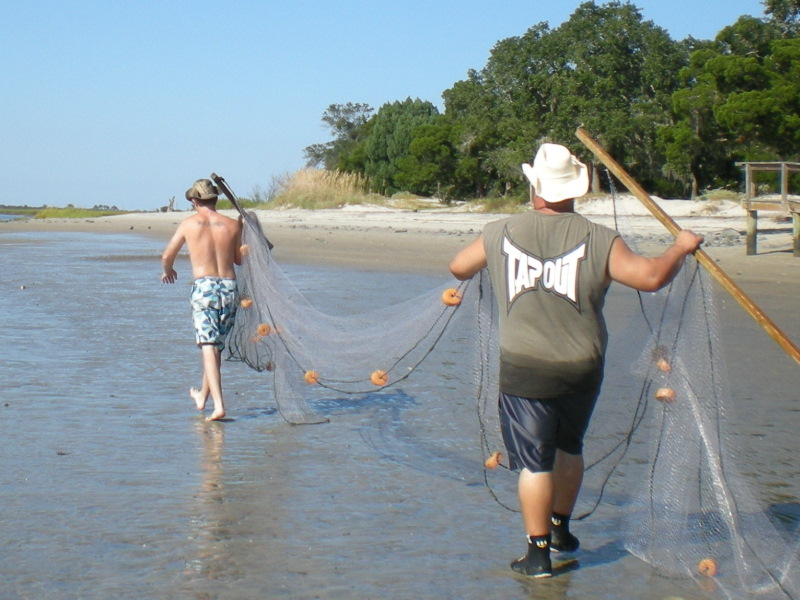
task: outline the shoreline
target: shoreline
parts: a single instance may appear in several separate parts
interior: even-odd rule
[[[280,261],[394,271],[445,272],[450,259],[460,249],[477,237],[487,223],[509,216],[503,213],[483,213],[452,210],[408,211],[379,207],[353,206],[340,209],[309,210],[295,209],[255,211],[267,236],[275,246],[273,253]],[[762,279],[776,269],[775,274],[796,282],[800,274],[800,259],[792,255],[792,223],[781,219],[760,219],[758,253],[746,256],[744,240],[746,222],[742,211],[731,214],[704,215],[686,214],[676,217],[678,224],[704,235],[706,239],[701,248],[724,267],[728,266],[747,275]],[[79,232],[109,234],[136,234],[167,242],[180,222],[191,215],[191,211],[134,213],[89,219],[83,218],[19,219],[0,221],[0,233],[49,232]],[[662,251],[673,238],[664,227],[654,219],[633,211],[633,215],[626,218],[637,233],[635,241],[641,252],[648,255]],[[615,228],[615,219],[605,207],[577,211],[598,223]],[[223,209],[222,213],[236,218],[236,211]]]
[[[485,224],[509,215],[450,211],[402,211],[380,207],[349,207],[342,209],[308,211],[296,209],[267,211],[256,211],[266,235],[275,246],[273,253],[277,261],[289,264],[306,264],[372,271],[449,276],[448,265],[455,253],[477,237]],[[689,228],[707,237],[703,249],[727,275],[796,345],[800,345],[800,258],[793,256],[791,222],[761,220],[757,255],[747,256],[744,241],[745,216],[735,213],[731,215],[680,216],[675,219],[680,226]],[[0,222],[0,241],[5,233],[77,232],[144,235],[166,244],[180,221],[192,214],[191,210],[168,213],[136,213],[91,219],[20,219]],[[672,238],[660,223],[646,216],[647,222],[634,224],[640,251],[647,256],[660,253]],[[750,316],[718,285],[722,305],[749,320]],[[614,218],[606,214],[585,214],[593,220],[614,228]],[[231,216],[237,216],[236,211],[220,211]]]
[[[347,206],[341,209],[308,210],[292,209],[255,211],[267,236],[275,246],[273,253],[278,261],[392,271],[446,272],[450,260],[455,253],[478,236],[487,223],[509,216],[502,213],[482,213],[453,209],[410,211],[374,206]],[[682,212],[675,219],[681,227],[689,228],[705,236],[703,249],[725,269],[726,265],[739,272],[766,275],[780,275],[785,269],[795,273],[793,280],[797,281],[800,259],[792,255],[792,223],[778,218],[760,218],[757,255],[746,256],[744,241],[746,224],[744,209],[726,208],[715,214],[704,214],[695,208],[699,204],[686,201],[663,201],[674,211]],[[96,218],[17,219],[0,222],[0,233],[41,232],[82,232],[108,234],[134,233],[167,242],[180,221],[193,214],[188,211],[134,213]],[[642,211],[636,200],[626,218],[637,233],[635,241],[643,254],[660,253],[671,241],[672,237],[662,225]],[[610,207],[601,201],[578,208],[578,212],[599,223],[616,229],[616,220]],[[236,218],[236,211],[223,209],[222,213]]]

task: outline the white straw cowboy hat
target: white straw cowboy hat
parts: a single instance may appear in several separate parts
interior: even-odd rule
[[[194,182],[192,187],[185,192],[185,198],[190,201],[194,199],[199,200],[216,200],[219,194],[218,190],[214,184],[208,179],[200,179]]]
[[[536,194],[548,202],[555,203],[583,196],[588,192],[589,184],[589,175],[587,166],[581,162],[564,146],[550,143],[544,143],[540,147],[536,155],[532,166],[526,163],[522,165],[523,172],[533,187]]]

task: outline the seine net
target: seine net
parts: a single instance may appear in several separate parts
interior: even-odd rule
[[[631,372],[631,396],[601,396],[587,439],[585,486],[580,508],[587,516],[592,513],[617,472],[624,473],[626,492],[615,498],[620,514],[620,532],[625,548],[664,575],[695,577],[705,591],[725,598],[797,598],[800,590],[796,568],[798,549],[791,533],[771,517],[767,506],[758,503],[737,467],[737,453],[728,424],[734,422],[720,340],[711,281],[692,258],[671,285],[657,294],[641,295],[642,312],[649,327],[649,338]]]
[[[309,397],[317,389],[322,388],[346,394],[357,394],[373,392],[405,380],[433,349],[456,314],[461,315],[460,300],[474,284],[456,282],[401,303],[379,307],[353,315],[332,315],[315,308],[293,284],[272,257],[269,245],[254,214],[244,214],[243,238],[246,255],[239,273],[240,307],[228,343],[231,359],[243,361],[255,370],[272,372],[275,399],[282,416],[292,424],[324,423],[325,418],[310,408]]]
[[[781,599],[800,598],[797,535],[772,518],[768,509],[756,500],[736,465],[736,449],[726,428],[731,409],[720,342],[713,289],[708,275],[689,257],[672,285],[656,294],[639,294],[641,315],[648,331],[623,389],[603,389],[585,444],[586,474],[574,519],[588,518],[600,511],[615,513],[609,536],[619,536],[627,550],[666,577],[695,578],[704,592],[713,597]],[[239,275],[242,304],[228,343],[229,357],[271,374],[275,401],[282,416],[290,423],[319,423],[328,420],[311,408],[314,395],[322,389],[347,394],[366,394],[407,379],[433,350],[447,329],[472,349],[476,409],[482,436],[474,451],[485,459],[502,448],[497,411],[498,347],[495,304],[488,276],[484,271],[470,281],[432,290],[405,302],[348,315],[328,315],[314,307],[285,275],[270,253],[270,246],[254,214],[243,213],[247,254]],[[498,468],[484,468],[486,487],[499,504],[516,511],[515,475],[501,464]],[[617,225],[631,246],[636,246],[623,218]]]

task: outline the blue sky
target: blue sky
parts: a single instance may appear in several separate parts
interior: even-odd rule
[[[377,109],[383,104],[408,97],[431,101],[442,108],[441,93],[466,76],[467,70],[483,68],[496,41],[523,34],[530,26],[546,20],[553,28],[567,20],[580,1],[405,0],[401,2],[300,0],[211,2],[202,0],[4,0],[0,5],[0,173],[3,183],[0,204],[74,206],[114,205],[124,209],[155,210],[176,196],[176,205],[183,208],[183,193],[195,179],[218,172],[239,196],[249,196],[257,185],[266,190],[273,178],[304,167],[303,148],[331,139],[320,118],[330,103],[363,102]],[[755,0],[637,0],[644,18],[666,29],[674,39],[710,39],[742,15],[763,16],[763,4]]]

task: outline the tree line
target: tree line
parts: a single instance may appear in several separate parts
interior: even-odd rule
[[[373,192],[389,195],[401,190],[445,200],[521,194],[524,189],[520,167],[543,141],[565,144],[597,170],[590,152],[577,143],[573,132],[582,125],[644,186],[657,195],[695,197],[707,188],[739,188],[741,177],[736,161],[798,161],[800,140],[800,0],[764,0],[764,18],[744,16],[720,31],[714,40],[673,40],[664,28],[643,19],[636,5],[615,1],[600,5],[592,1],[580,4],[568,21],[553,29],[544,21],[529,28],[524,34],[497,42],[482,70],[469,70],[467,77],[443,92],[444,112],[428,101],[408,98],[383,105],[377,111],[363,103],[333,104],[321,116],[333,139],[304,149],[307,166],[358,173],[367,177]],[[593,185],[597,191],[601,179],[595,176]]]

